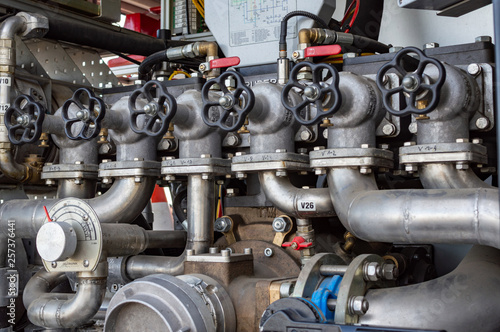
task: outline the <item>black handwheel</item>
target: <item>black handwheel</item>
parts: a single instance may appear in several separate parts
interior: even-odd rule
[[[45,115],[45,111],[42,105],[34,101],[32,97],[28,95],[20,95],[15,100],[12,106],[7,109],[4,116],[4,122],[7,128],[9,140],[16,145],[20,145],[28,143],[34,143],[39,140],[42,132],[42,125]]]
[[[149,81],[141,88],[134,91],[129,100],[130,120],[130,126],[133,131],[138,134],[144,134],[155,137],[162,136],[167,132],[170,122],[176,114],[177,108],[177,104],[175,99],[159,81]],[[137,105],[137,98],[147,99],[147,104],[142,107]],[[155,126],[156,123],[160,123],[160,126]]]
[[[379,71],[376,78],[377,84],[382,93],[384,105],[388,112],[396,116],[405,116],[411,114],[426,114],[434,110],[437,106],[439,102],[441,89],[446,79],[446,71],[444,65],[436,59],[428,57],[419,49],[414,47],[407,47],[397,53],[392,61],[382,66]],[[403,77],[401,86],[390,89],[385,88],[384,77],[390,69],[393,69]],[[419,59],[417,69],[412,72],[408,72],[403,66],[404,57],[413,52],[418,55]],[[438,77],[433,83],[427,82],[423,74],[428,65],[432,65],[436,67],[439,73]],[[405,100],[406,106],[400,110],[394,109],[391,104],[391,97],[396,94],[399,94],[401,100]],[[420,108],[416,106],[417,99],[427,93],[431,94],[431,98],[427,98],[428,102],[424,107]]]
[[[239,73],[234,71],[227,71],[215,79],[207,81],[202,89],[203,110],[202,115],[203,120],[208,126],[217,127],[228,132],[234,131],[240,128],[244,124],[247,114],[253,109],[255,102],[255,97],[253,91],[246,86],[243,76]],[[209,95],[210,89],[215,83],[219,85],[223,95],[219,97],[217,101],[211,101]],[[230,90],[225,84],[226,80],[232,77],[235,79],[235,88]],[[231,125],[226,124],[229,117],[231,117]],[[220,113],[211,112],[212,107]],[[239,104],[242,100],[242,105]]]
[[[342,103],[342,99],[339,87],[339,73],[335,68],[327,64],[317,64],[306,62],[302,62],[294,66],[290,74],[290,78],[288,82],[282,90],[282,103],[284,107],[292,112],[298,122],[306,126],[313,125],[319,122],[324,118],[332,115],[338,111]],[[312,75],[312,83],[309,85],[300,84],[298,80],[299,71],[306,67],[310,68]],[[301,91],[304,99],[302,102],[294,106],[291,102],[289,97],[290,91],[295,88]],[[301,111],[308,105],[314,105],[316,109],[316,114],[309,119],[302,116]],[[331,74],[331,83],[323,82],[323,71],[326,70]]]
[[[65,132],[68,138],[75,140],[89,140],[98,136],[101,129],[101,122],[104,118],[106,109],[103,100],[95,96],[94,92],[86,88],[79,88],[74,92],[73,96],[64,103],[62,109],[62,117],[65,123]],[[72,104],[76,105],[78,109],[75,114],[75,117],[70,117],[69,109]],[[77,136],[73,134],[74,127],[78,132]],[[83,100],[88,101],[88,105],[85,105]],[[81,128],[78,127],[79,124]]]

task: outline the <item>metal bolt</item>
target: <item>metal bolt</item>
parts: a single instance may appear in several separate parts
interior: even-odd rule
[[[465,162],[457,162],[456,165],[456,169],[459,170],[465,170],[469,169],[469,164]]]
[[[366,281],[370,281],[375,282],[379,280],[378,270],[380,267],[379,263],[375,262],[369,262],[371,263],[366,263],[363,268],[363,276]]]
[[[29,124],[30,120],[28,115],[22,115],[16,118],[17,123],[23,126],[25,126]]]
[[[365,149],[370,148],[370,145],[368,144],[361,144],[361,148]]]
[[[309,129],[306,129],[300,132],[300,137],[302,141],[309,141],[313,138],[313,134],[312,133]]]
[[[326,139],[328,139],[328,129],[324,129],[322,135],[323,133],[323,137]]]
[[[86,267],[90,266],[89,265],[89,261],[88,260],[84,260],[83,262],[83,266]]]
[[[326,169],[322,168],[316,168],[315,170],[314,168],[315,175],[325,175],[326,173]]]
[[[402,81],[402,85],[406,91],[412,92],[415,91],[418,87],[418,81],[414,76],[410,75],[406,76],[405,76]]]
[[[75,185],[81,185],[82,183],[82,179],[78,178],[75,178],[74,181]]]
[[[176,179],[174,175],[166,175],[164,178],[165,181],[175,181],[175,179]]]
[[[228,78],[224,81],[225,86],[228,87],[235,88],[236,86],[236,82],[235,80],[232,76]]]
[[[229,231],[230,230],[232,226],[232,222],[230,218],[226,217],[220,217],[222,218],[217,218],[214,224],[214,230],[218,232],[224,233]]]
[[[241,172],[237,172],[236,174],[236,178],[241,180],[246,178],[247,176],[246,174]]]
[[[278,177],[285,177],[287,176],[287,172],[284,170],[278,170],[280,171],[276,171],[275,175]]]
[[[298,58],[300,54],[299,53],[298,51],[294,51],[292,54],[293,59],[294,58]]]
[[[134,180],[135,183],[142,183],[142,177],[135,177]]]
[[[244,254],[245,254],[249,255],[253,253],[253,252],[252,248],[245,248],[244,250]]]
[[[221,254],[223,257],[227,257],[231,256],[231,251],[227,249],[223,250],[221,250]]]
[[[227,144],[227,145],[232,146],[236,146],[240,144],[241,142],[240,137],[236,135],[232,133],[228,135],[226,140]]]
[[[479,64],[475,63],[471,63],[467,68],[468,73],[473,76],[476,76],[480,74],[482,70],[482,68]]]
[[[224,95],[219,98],[219,105],[225,108],[229,108],[233,106],[233,99],[229,96]]]
[[[315,148],[314,146],[314,151],[318,151],[323,150],[326,148],[323,146],[316,146]]]
[[[46,185],[50,186],[55,185],[55,181],[51,179],[47,179],[45,182]]]
[[[285,219],[281,217],[278,217],[274,219],[272,225],[274,231],[277,232],[284,232],[286,229],[288,224]]]
[[[186,255],[189,256],[191,256],[195,255],[195,250],[193,249],[187,249],[186,251]]]
[[[346,53],[343,55],[343,59],[356,58],[357,56],[357,54],[352,52],[348,52],[350,53]]]
[[[366,314],[369,308],[369,304],[367,300],[362,296],[354,296],[349,299],[348,306],[348,310],[351,315],[358,315],[360,316]]]
[[[398,278],[399,274],[399,270],[396,266],[395,264],[389,263],[384,263],[380,268],[379,273],[380,277],[385,280],[391,280],[389,281],[395,280]]]
[[[408,130],[413,134],[417,134],[418,128],[417,122],[413,122],[409,125]]]
[[[206,65],[204,64],[200,64],[199,69],[201,71],[205,71],[206,69]]]
[[[456,143],[469,143],[469,139],[467,138],[457,138],[456,141]]]
[[[483,42],[491,43],[492,42],[492,38],[489,36],[479,36],[475,38],[475,41],[476,43]]]
[[[102,183],[105,184],[110,184],[111,182],[111,178],[107,177],[105,177],[102,179]]]
[[[86,121],[89,119],[89,111],[85,109],[86,110],[80,110],[76,112],[76,116],[79,120]]]
[[[404,142],[404,146],[406,147],[407,146],[415,146],[416,144],[416,142],[412,141],[408,141],[410,142]]]
[[[409,164],[405,165],[405,171],[407,172],[414,173],[412,172],[417,172],[418,170],[418,166],[413,164]]]
[[[146,83],[146,81],[142,80],[135,80],[134,83],[134,85],[142,85]]]
[[[389,81],[389,77],[388,75],[384,75],[382,81],[383,85],[386,85]]]
[[[237,152],[236,151],[235,156],[242,156],[246,154],[245,152]]]
[[[360,167],[360,173],[363,174],[370,174],[372,173],[372,169],[369,167],[364,166]]]
[[[212,254],[217,254],[218,252],[218,248],[216,247],[210,247],[209,249],[209,253]]]
[[[274,253],[272,248],[266,248],[264,251],[264,255],[267,257],[272,257]]]
[[[144,161],[144,158],[134,157],[136,158],[133,158],[134,161]]]
[[[389,136],[394,135],[396,131],[396,127],[392,124],[387,124],[383,126],[382,131],[384,134],[385,135]]]
[[[439,43],[433,42],[425,44],[423,48],[426,49],[430,49],[439,47]]]
[[[473,144],[482,144],[483,142],[483,140],[478,138],[474,138],[472,141]]]
[[[157,103],[148,103],[143,107],[143,111],[147,114],[145,115],[154,116],[158,113],[158,108],[156,104]]]
[[[308,153],[308,152],[307,148],[301,148],[297,149],[297,152],[300,154],[304,155]]]
[[[226,192],[226,196],[228,197],[232,197],[237,196],[238,192],[239,194],[239,189],[237,188],[227,188]]]
[[[488,118],[484,117],[481,117],[477,119],[475,123],[477,128],[482,130],[488,128],[488,127],[490,124],[490,122]]]
[[[276,149],[275,152],[278,153],[285,153],[288,151],[285,149]]]
[[[293,293],[295,285],[294,283],[286,282],[285,282],[280,285],[280,297],[282,298],[286,298],[290,297]]]
[[[213,156],[210,154],[203,154],[199,157],[204,158],[210,158]]]
[[[389,144],[380,144],[379,147],[380,149],[387,150],[391,147],[390,146]]]
[[[202,173],[202,180],[209,180],[211,178],[210,174],[206,173]]]
[[[311,85],[304,88],[304,96],[310,100],[315,100],[318,98],[319,94],[319,90],[315,85]]]
[[[400,46],[393,46],[395,47],[391,47],[389,50],[389,53],[396,53],[402,50],[404,48]]]
[[[51,264],[52,268],[56,268],[57,266],[57,262],[52,262]]]

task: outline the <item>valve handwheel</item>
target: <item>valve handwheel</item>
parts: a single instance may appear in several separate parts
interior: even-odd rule
[[[20,95],[15,100],[12,106],[7,109],[4,116],[4,121],[8,131],[9,140],[15,145],[19,145],[27,143],[34,143],[39,140],[42,132],[42,125],[45,115],[45,111],[42,105],[34,101],[32,97],[28,95]]]
[[[138,134],[145,134],[154,137],[162,136],[167,132],[170,123],[177,111],[177,104],[175,98],[168,92],[167,88],[157,81],[149,81],[141,88],[134,91],[129,100],[130,120],[131,129]],[[137,100],[139,97],[147,100],[147,104],[143,106],[138,106]],[[142,124],[137,120],[142,121],[141,117],[144,117]],[[159,127],[155,126],[159,122]]]
[[[306,62],[301,62],[294,66],[290,74],[290,79],[283,89],[282,94],[282,103],[286,109],[292,112],[298,122],[306,126],[313,125],[319,122],[324,118],[332,115],[338,111],[342,103],[342,99],[339,87],[339,75],[337,70],[332,66],[325,64],[317,64]],[[312,73],[312,83],[308,85],[299,84],[298,77],[299,73],[302,69],[309,67]],[[294,107],[289,98],[290,91],[294,88],[298,89],[302,92],[304,100]],[[301,115],[303,109],[307,106],[312,106],[314,105],[316,109],[316,114],[309,119],[307,119]],[[325,69],[331,74],[331,83],[323,82],[323,73]]]
[[[65,123],[65,132],[68,138],[75,140],[89,140],[97,137],[101,129],[101,122],[104,118],[106,109],[103,100],[95,96],[94,92],[86,88],[79,88],[74,92],[73,96],[64,103],[62,109],[62,117]],[[69,109],[72,104],[75,104],[78,109],[75,114],[75,117],[70,117]],[[83,100],[88,101],[88,106],[84,104]],[[75,135],[73,130],[74,128],[79,133]]]
[[[239,129],[244,123],[247,115],[253,108],[255,101],[255,97],[252,90],[246,86],[243,76],[239,73],[234,71],[227,71],[215,79],[210,80],[202,87],[203,112],[202,117],[207,126],[218,127],[223,130],[229,132]],[[209,96],[210,88],[217,83],[224,94],[216,101],[212,101]],[[225,81],[233,76],[236,85],[233,90],[229,90],[225,83]],[[210,112],[213,107],[217,109],[222,109],[217,118],[210,115],[214,114]],[[230,116],[232,120],[232,124],[228,126],[227,121]],[[240,104],[241,99],[243,99],[242,107]]]
[[[377,84],[382,93],[384,106],[390,113],[396,116],[405,116],[411,114],[426,114],[434,110],[439,103],[440,97],[440,92],[446,78],[446,71],[444,65],[439,61],[433,58],[427,57],[420,49],[413,47],[407,47],[397,53],[392,61],[382,66],[379,71],[376,78]],[[390,69],[393,69],[403,77],[401,85],[391,89],[386,88],[384,82],[384,77]],[[402,65],[405,56],[412,53],[418,54],[419,59],[418,68],[413,72],[408,72]],[[439,74],[433,83],[429,83],[424,76],[424,72],[428,65],[434,65],[437,69]],[[391,96],[399,94],[401,100],[405,100],[406,106],[400,110],[393,109],[391,102]],[[424,95],[427,97],[426,93],[431,95],[424,107],[420,108],[416,104],[419,98]]]

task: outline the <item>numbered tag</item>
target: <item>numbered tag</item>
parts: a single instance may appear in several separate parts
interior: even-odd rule
[[[0,86],[9,86],[10,88],[11,84],[12,79],[9,77],[0,77]]]
[[[298,201],[298,211],[312,212],[316,211],[316,207],[314,202],[312,201]]]
[[[7,111],[7,110],[10,106],[10,104],[0,104],[0,112],[4,112]]]

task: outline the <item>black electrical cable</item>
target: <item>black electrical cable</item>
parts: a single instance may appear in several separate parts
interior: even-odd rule
[[[141,65],[141,62],[137,60],[123,54],[123,53],[111,51],[111,53],[112,53],[132,63],[139,65]]]
[[[165,50],[164,50],[152,54],[142,61],[142,62],[139,66],[138,70],[139,78],[141,78],[148,75],[149,73],[155,65],[161,62],[169,60],[168,59],[168,58]]]
[[[354,39],[352,44],[353,46],[362,50],[366,52],[386,53],[390,53],[389,52],[390,47],[389,46],[378,41],[367,37],[357,35],[353,35]]]
[[[282,20],[281,23],[280,37],[279,44],[280,51],[286,51],[287,49],[286,36],[287,38],[287,28],[288,20],[293,17],[298,16],[303,16],[312,19],[320,25],[323,29],[328,29],[328,24],[318,16],[309,12],[303,11],[294,11],[285,15]]]

